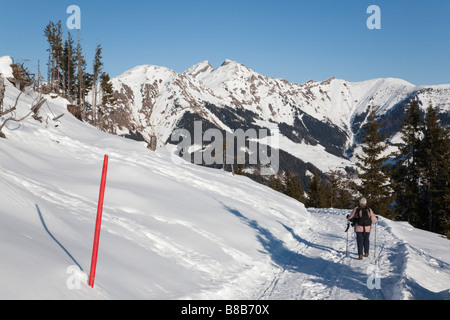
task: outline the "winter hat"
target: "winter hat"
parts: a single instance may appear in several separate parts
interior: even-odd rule
[[[366,198],[362,197],[364,198],[361,198],[359,202],[361,206],[366,206],[367,205],[367,201]]]

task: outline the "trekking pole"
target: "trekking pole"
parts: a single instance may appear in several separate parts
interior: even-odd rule
[[[350,225],[350,221],[349,223],[348,221],[347,226],[345,231],[347,235],[346,238],[346,257],[348,257],[348,232]],[[348,219],[348,214],[347,217]]]
[[[376,256],[377,244],[377,232],[378,216],[377,218],[377,222],[375,224],[375,243],[374,256],[374,260],[376,260]]]
[[[346,256],[348,259],[348,231],[345,233],[347,233],[346,248]]]

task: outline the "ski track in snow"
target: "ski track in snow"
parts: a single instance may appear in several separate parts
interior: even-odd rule
[[[375,235],[374,228],[371,235],[371,251],[370,256],[362,261],[357,260],[357,252],[355,235],[350,227],[349,232],[349,256],[346,258],[346,237],[344,229],[346,223],[345,216],[351,211],[327,209],[310,209],[308,210],[319,219],[317,229],[310,231],[314,234],[309,242],[293,234],[299,242],[298,246],[287,256],[281,269],[273,278],[269,285],[262,291],[258,299],[263,300],[281,299],[286,300],[314,300],[367,299],[371,300],[398,299],[404,298],[403,270],[406,266],[406,260],[398,261],[398,257],[405,257],[405,251],[401,243],[391,232],[381,218],[377,226],[377,247],[374,257]],[[375,286],[377,277],[379,277],[380,290],[376,288],[369,289],[367,282]],[[342,225],[342,235],[335,234],[336,225]]]
[[[268,287],[264,289],[259,299],[263,300],[280,299],[315,299],[319,300],[324,299],[339,299],[341,287],[343,283],[340,275],[345,264],[345,238],[341,239],[341,243],[334,241],[338,245],[333,245],[323,239],[335,237],[328,233],[331,229],[326,225],[328,218],[320,217],[322,218],[318,225],[321,229],[309,229],[311,237],[309,241],[299,237],[292,229],[286,227],[296,241],[298,241],[298,245],[290,253],[280,271],[276,274]],[[311,210],[312,213],[318,215],[320,211]]]

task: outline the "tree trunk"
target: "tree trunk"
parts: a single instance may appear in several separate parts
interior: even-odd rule
[[[3,101],[5,92],[5,88],[4,79],[2,74],[0,74],[0,114],[4,113],[3,112]]]
[[[79,31],[78,29],[77,42],[77,57],[78,79],[78,91],[79,107],[78,105],[81,115],[82,120],[83,122],[86,118],[86,113],[84,99],[84,87],[83,83],[84,83],[83,61],[81,50],[80,39]]]
[[[94,75],[93,92],[93,102],[92,106],[93,116],[93,120],[94,126],[97,126],[97,79],[98,75]]]

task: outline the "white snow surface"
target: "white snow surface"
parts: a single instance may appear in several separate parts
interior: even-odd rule
[[[173,160],[166,150],[149,151],[145,144],[106,134],[72,117],[66,110],[64,100],[48,98],[48,102],[40,111],[45,123],[29,119],[19,123],[9,122],[4,131],[8,139],[0,140],[0,299],[221,299],[280,300],[309,299],[450,299],[450,241],[436,234],[418,230],[405,223],[380,219],[372,239],[371,256],[362,261],[356,260],[356,251],[353,231],[349,233],[349,257],[346,256],[346,210],[328,209],[307,209],[300,203],[244,177]],[[96,279],[94,290],[86,284],[90,267],[102,163],[104,154],[110,155]],[[36,97],[34,93],[21,96],[16,116],[25,115]],[[7,82],[5,105],[12,106],[19,92]],[[61,113],[66,114],[58,121],[47,120]],[[379,283],[379,288],[369,289],[371,283]]]

